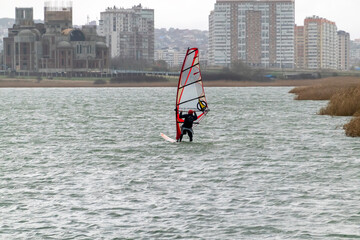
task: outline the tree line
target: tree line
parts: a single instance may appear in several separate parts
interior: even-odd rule
[[[238,60],[233,62],[230,67],[226,67],[213,71],[206,68],[202,68],[202,76],[204,80],[209,81],[223,80],[244,81],[266,81],[270,79],[265,77],[265,72],[263,69],[255,68],[250,67],[242,61]],[[116,57],[112,59],[111,64],[113,69],[129,70],[150,71],[165,71],[163,72],[172,71],[176,72],[179,71],[181,66],[177,66],[173,68],[170,68],[166,61],[162,60],[152,61],[141,60],[137,60],[129,58],[120,57]]]

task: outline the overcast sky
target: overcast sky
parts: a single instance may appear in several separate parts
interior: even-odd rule
[[[73,23],[76,25],[84,25],[87,21],[87,16],[92,20],[98,20],[100,17],[100,12],[105,10],[106,8],[115,6],[128,8],[141,3],[143,7],[155,9],[155,28],[182,28],[208,30],[208,16],[211,10],[213,10],[216,0],[121,0],[73,0]],[[296,12],[295,21],[297,25],[302,25],[305,18],[309,16],[316,15],[335,22],[339,30],[344,30],[350,33],[351,39],[360,38],[360,22],[358,20],[360,5],[360,0],[295,0],[295,10]],[[34,19],[44,19],[43,14],[44,0],[0,0],[2,4],[0,8],[0,18],[5,17],[15,18],[15,7],[34,7]],[[56,2],[68,2],[60,0]]]

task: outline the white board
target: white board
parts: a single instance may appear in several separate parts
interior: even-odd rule
[[[162,133],[160,133],[160,136],[166,140],[167,141],[172,142],[170,143],[174,143],[177,141],[173,139]]]

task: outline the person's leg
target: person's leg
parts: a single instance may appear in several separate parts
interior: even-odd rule
[[[181,137],[182,140],[183,135],[184,135],[188,134],[188,130],[184,129],[182,132]]]
[[[181,142],[183,137],[184,133],[183,127],[181,125],[181,132],[180,137],[178,141]]]
[[[190,142],[194,141],[193,140],[193,135],[191,131],[188,131],[188,135],[190,139]]]

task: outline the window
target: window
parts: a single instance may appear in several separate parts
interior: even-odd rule
[[[77,45],[77,54],[81,54],[82,52],[82,45]]]
[[[116,29],[116,17],[113,17],[113,30],[115,33]]]

